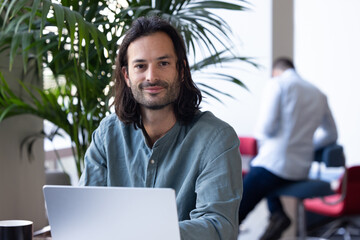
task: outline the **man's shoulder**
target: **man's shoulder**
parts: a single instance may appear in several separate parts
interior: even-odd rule
[[[208,111],[198,111],[195,115],[194,120],[193,122],[198,124],[200,123],[217,124],[226,124],[226,123],[214,115],[212,112]]]
[[[127,127],[132,126],[134,125],[127,125],[120,121],[118,117],[115,113],[112,113],[110,114],[101,120],[99,127],[100,131],[104,132],[110,131],[114,131],[114,128],[119,129],[127,128]]]
[[[295,89],[293,88],[299,89],[303,89],[304,91],[311,92],[314,94],[323,95],[319,88],[312,83],[302,78],[296,71],[292,70],[292,71],[287,72],[287,74],[279,78],[278,83],[279,84],[281,89]]]
[[[191,128],[199,129],[208,131],[212,131],[230,128],[231,129],[233,128],[227,123],[215,116],[212,112],[208,111],[200,111],[195,115],[194,119],[190,125]]]
[[[141,133],[141,130],[135,128],[133,124],[126,124],[121,121],[115,113],[113,113],[103,118],[99,126],[96,130],[97,134],[103,137],[104,138],[116,139],[120,136],[128,136],[136,134]]]
[[[180,140],[191,144],[198,151],[213,152],[211,153],[217,152],[218,153],[230,148],[237,148],[239,144],[239,140],[237,135],[234,129],[227,123],[216,117],[213,113],[209,112],[199,112],[195,117],[192,124],[185,126],[181,129]]]
[[[121,124],[121,121],[120,121],[115,113],[112,113],[102,119],[100,125],[105,126],[105,125],[109,126],[107,125]]]

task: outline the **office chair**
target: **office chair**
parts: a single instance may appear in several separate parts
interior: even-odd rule
[[[48,185],[71,185],[71,180],[69,175],[63,171],[57,170],[45,170],[45,183]]]
[[[45,184],[48,185],[71,185],[71,179],[69,175],[66,172],[58,170],[50,170],[46,169],[45,172]],[[51,237],[51,230],[49,224],[41,229],[33,232],[34,239],[48,239],[48,237]]]
[[[352,235],[360,236],[360,224],[357,224],[353,221],[355,217],[360,218],[360,166],[355,166],[348,168],[341,180],[341,185],[335,194],[322,198],[304,199],[305,210],[318,214],[334,218],[334,221],[332,221],[325,226],[326,231],[321,234],[321,238],[329,238],[337,234],[343,235],[343,239],[350,240]]]
[[[243,168],[242,172],[244,177],[244,175],[248,170],[249,169],[250,161],[257,155],[258,151],[257,141],[255,138],[251,137],[239,136],[240,144],[240,145],[239,149],[242,157]]]
[[[256,156],[258,152],[258,148],[257,141],[254,137],[244,136],[239,136],[240,144],[239,148],[241,156],[242,162],[242,177],[244,177],[249,170],[251,160]],[[246,232],[249,230],[244,228],[243,227],[243,226],[241,226],[241,232]]]

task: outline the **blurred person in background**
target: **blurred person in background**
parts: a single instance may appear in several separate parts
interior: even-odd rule
[[[293,62],[287,58],[279,58],[274,62],[272,70],[272,79],[265,88],[262,105],[255,133],[259,146],[259,154],[252,160],[250,170],[244,177],[244,192],[239,211],[239,223],[241,224],[246,217],[263,198],[267,198],[268,208],[270,212],[270,217],[268,226],[260,240],[273,240],[280,239],[281,235],[290,225],[291,221],[284,210],[279,197],[266,197],[279,188],[297,181],[307,179],[313,159],[314,151],[337,141],[337,129],[325,95],[317,87],[301,78],[295,70]]]

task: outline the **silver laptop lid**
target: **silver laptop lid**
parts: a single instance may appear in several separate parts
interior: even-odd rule
[[[148,240],[180,240],[177,210],[175,198],[175,192],[173,189],[159,188],[135,188],[113,187],[89,187],[55,186],[47,185],[43,188],[51,232],[53,240],[96,240],[100,239],[139,240],[145,239]]]

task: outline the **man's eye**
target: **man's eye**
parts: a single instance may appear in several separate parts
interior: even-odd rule
[[[145,65],[143,64],[139,64],[134,66],[136,67],[134,68],[140,69],[144,68]]]
[[[163,61],[161,63],[160,61],[160,66],[165,66],[169,65],[169,62]]]

